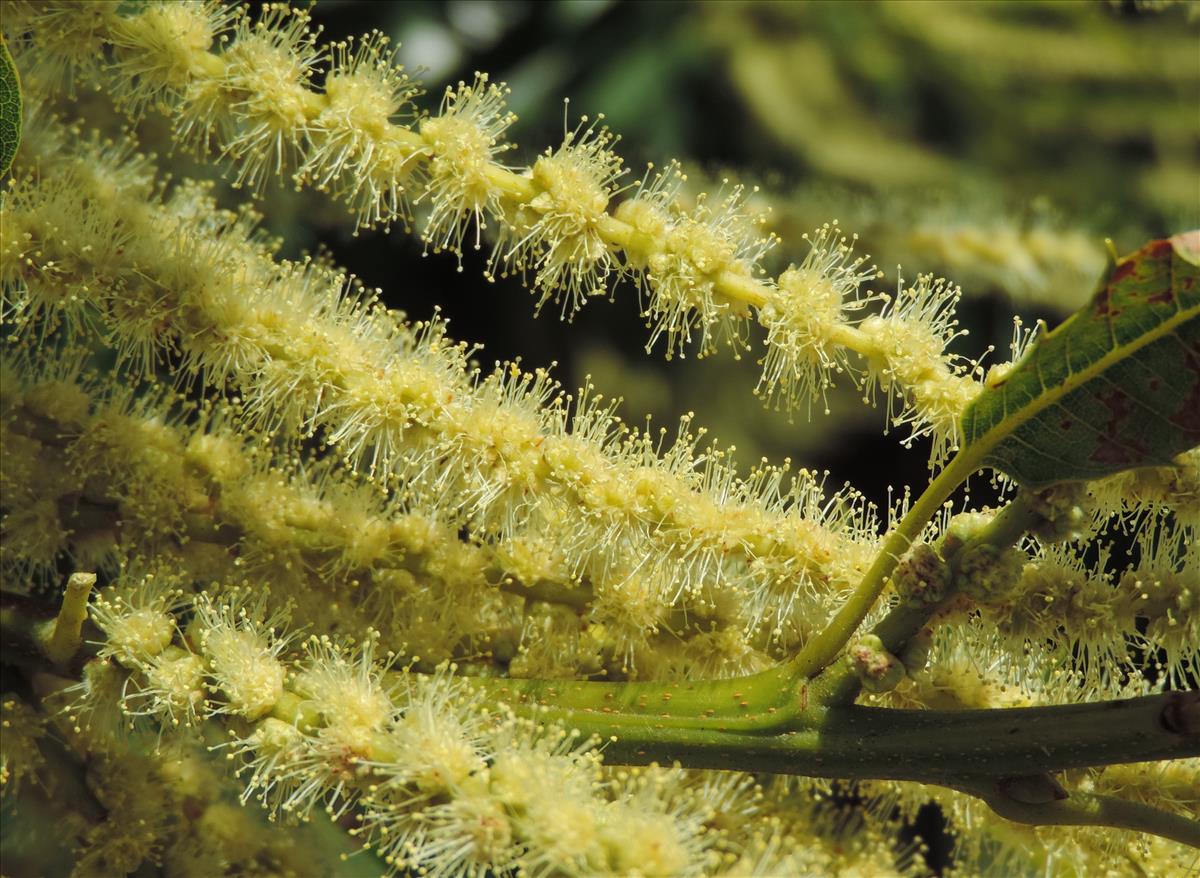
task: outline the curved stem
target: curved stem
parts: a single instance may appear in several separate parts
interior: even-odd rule
[[[978,468],[977,455],[969,452],[958,453],[926,489],[887,538],[861,582],[824,630],[807,642],[800,652],[785,665],[798,678],[813,677],[830,664],[858,628],[884,589],[900,558],[957,487]]]
[[[1200,849],[1200,821],[1192,819],[1144,804],[1106,795],[1071,791],[1066,798],[1034,803],[1022,802],[1002,792],[1004,787],[989,778],[952,786],[981,799],[999,815],[1015,822],[1030,825],[1058,825],[1101,826],[1152,834]]]
[[[1029,501],[1028,495],[1022,491],[976,534],[945,558],[950,570],[949,586],[945,598],[939,602],[915,606],[902,602],[891,610],[872,630],[888,652],[899,655],[918,634],[949,605],[955,601],[963,584],[960,577],[961,561],[968,553],[984,545],[1000,549],[1015,545],[1041,518]],[[814,683],[814,699],[827,704],[850,704],[856,699],[862,688],[858,676],[848,669],[835,672],[831,666]]]

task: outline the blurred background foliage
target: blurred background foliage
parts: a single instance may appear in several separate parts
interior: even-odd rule
[[[1105,236],[1126,253],[1149,239],[1200,225],[1200,2],[885,0],[881,2],[632,2],[628,0],[457,0],[381,3],[374,0],[321,0],[312,12],[330,40],[379,28],[400,44],[399,59],[426,83],[425,107],[436,108],[443,86],[483,69],[511,86],[513,164],[528,164],[582,114],[604,113],[635,183],[649,162],[684,161],[693,191],[719,189],[723,180],[761,186],[750,201],[782,239],[769,258],[772,275],[805,257],[803,234],[834,218],[886,272],[877,288],[894,289],[900,264],[906,278],[933,271],[963,285],[961,352],[974,358],[995,345],[990,362],[1006,358],[1014,313],[1052,323],[1085,301],[1103,269]],[[485,344],[481,362],[520,356],[528,367],[556,363],[563,385],[577,387],[590,373],[600,393],[624,396],[623,413],[635,423],[648,413],[665,426],[689,410],[743,461],[790,457],[811,468],[830,470],[830,487],[851,479],[875,502],[887,502],[887,484],[925,484],[924,450],[906,452],[893,437],[880,437],[881,414],[859,404],[848,386],[830,396],[831,417],[814,407],[811,420],[765,410],[751,394],[756,378],[754,355],[664,362],[660,351],[648,358],[633,286],[619,285],[611,303],[595,301],[568,326],[551,311],[538,320],[518,280],[482,281],[487,254],[468,253],[460,274],[450,254],[424,257],[416,235],[375,230],[352,236],[346,218],[320,196],[278,188],[263,206],[270,229],[285,238],[285,254],[322,248],[415,318],[441,307],[456,337]]]

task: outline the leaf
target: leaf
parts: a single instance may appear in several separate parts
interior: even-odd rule
[[[1168,464],[1178,454],[1200,444],[1200,230],[1153,242],[1114,264],[1090,303],[1037,341],[1005,377],[992,383],[968,406],[963,415],[964,452],[978,466],[991,466],[1031,489],[1057,482],[1096,478],[1133,467]]]
[[[0,175],[6,174],[11,165],[20,141],[22,114],[22,106],[19,77],[5,41],[0,38]]]

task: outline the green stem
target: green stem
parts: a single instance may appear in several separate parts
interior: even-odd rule
[[[702,726],[684,723],[675,717],[604,713],[594,710],[517,703],[514,710],[543,722],[552,722],[604,741],[607,762],[620,764],[679,763],[687,767],[764,772],[847,779],[894,779],[951,785],[965,777],[1006,777],[1101,765],[1200,756],[1200,735],[1194,727],[1174,728],[1168,717],[1200,707],[1200,693],[1190,692],[1084,704],[986,710],[902,710],[851,705],[830,707],[814,705],[766,730],[746,731],[717,718]]]
[[[679,685],[568,683],[481,678],[471,682],[495,707],[559,725],[602,742],[609,764],[679,763],[688,767],[777,773],[836,778],[907,780],[958,788],[986,799],[1000,814],[1025,821],[1111,825],[1159,834],[1191,843],[1193,829],[1184,821],[1141,806],[1100,797],[1081,797],[1068,805],[1032,806],[1013,798],[1004,781],[1080,767],[1200,756],[1200,692],[1173,693],[1102,703],[1010,709],[942,711],[881,709],[854,705],[829,706],[809,699],[807,680],[791,690],[783,668],[751,678]],[[35,603],[9,595],[2,612],[6,647],[35,631]],[[291,695],[278,703],[273,715],[309,726],[319,725],[320,717],[306,712],[302,699]],[[376,754],[382,762],[400,757],[383,737]],[[773,698],[780,707],[750,714],[750,698],[758,708]],[[725,696],[738,703],[718,711],[715,702]],[[563,698],[577,703],[562,707]]]
[[[949,605],[957,600],[962,584],[960,573],[962,560],[969,553],[983,546],[1004,549],[1016,544],[1041,518],[1028,501],[1028,495],[1022,491],[984,527],[945,559],[950,569],[950,581],[945,598],[939,602],[923,605],[914,605],[903,602],[891,610],[872,630],[888,652],[898,656],[920,632]],[[835,670],[831,666],[814,681],[813,698],[827,704],[850,704],[856,699],[862,688],[858,675],[849,670]]]
[[[980,798],[999,815],[1015,822],[1030,825],[1067,825],[1100,826],[1153,834],[1200,849],[1200,821],[1192,819],[1144,804],[1105,795],[1072,791],[1066,798],[1036,803],[1021,802],[1004,793],[1003,786],[990,778],[952,785],[958,789]]]
[[[889,535],[863,579],[835,616],[819,634],[809,640],[798,654],[785,664],[797,679],[813,677],[830,664],[856,631],[884,589],[900,558],[957,487],[977,469],[977,455],[959,452],[930,484]]]
[[[679,729],[703,730],[713,728],[751,732],[774,729],[800,717],[808,706],[808,682],[794,683],[784,668],[777,667],[751,676],[719,680],[686,680],[671,684],[658,681],[618,683],[594,681],[555,681],[502,678],[476,678],[471,682],[496,702],[521,705],[533,712],[568,713],[572,718],[566,724],[578,725],[576,717],[597,717],[617,724],[630,723],[639,728],[666,725]]]

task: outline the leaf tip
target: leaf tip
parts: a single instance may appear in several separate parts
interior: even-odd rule
[[[1170,241],[1176,253],[1193,265],[1200,265],[1200,230],[1191,230],[1171,236]]]

